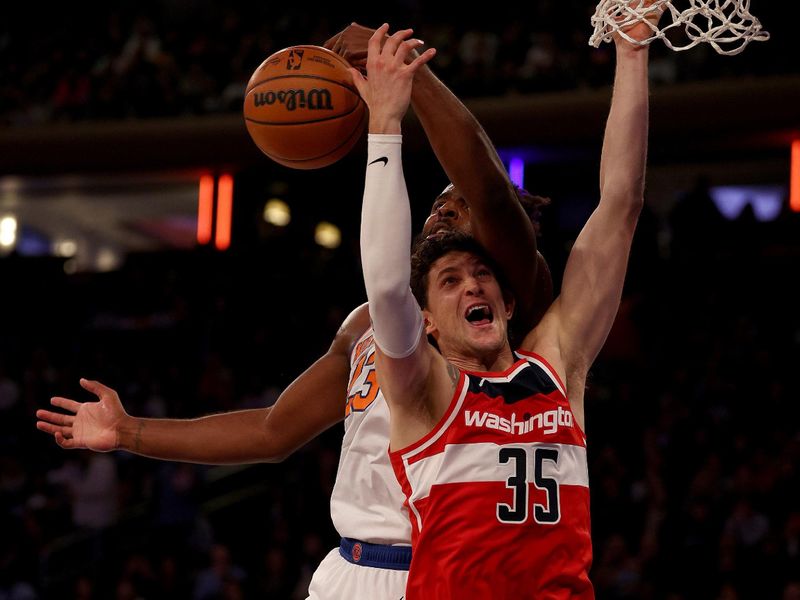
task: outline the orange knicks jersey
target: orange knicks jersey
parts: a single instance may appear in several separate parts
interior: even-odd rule
[[[544,359],[533,354],[517,352],[518,361],[503,373],[462,372],[449,408],[434,430],[413,445],[391,453],[392,465],[405,494],[411,522],[413,554],[407,589],[406,600],[455,599],[589,599],[595,597],[588,575],[592,557],[590,534],[589,495],[585,437],[573,416],[562,382]]]

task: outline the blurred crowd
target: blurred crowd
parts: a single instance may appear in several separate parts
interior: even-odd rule
[[[304,599],[310,574],[327,551],[339,542],[329,520],[328,500],[336,472],[342,427],[338,426],[279,465],[214,467],[158,462],[121,453],[100,454],[62,450],[34,427],[34,411],[55,395],[91,399],[77,384],[79,376],[96,378],[117,389],[129,413],[144,416],[191,417],[218,411],[271,405],[283,387],[324,351],[347,310],[364,300],[353,243],[328,251],[285,237],[249,249],[221,254],[202,251],[131,256],[119,272],[65,275],[60,259],[0,258],[3,300],[0,340],[0,598],[12,600],[54,599]],[[592,575],[599,599],[800,599],[800,391],[795,373],[800,360],[799,294],[784,282],[796,274],[800,251],[797,239],[798,215],[786,212],[777,222],[759,223],[747,209],[736,221],[725,221],[700,189],[680,202],[667,220],[645,211],[635,242],[627,286],[617,322],[592,373],[586,397],[595,562]],[[556,200],[544,222],[543,248],[558,278],[574,230],[551,223],[566,207]]]
[[[240,111],[248,77],[267,56],[288,45],[322,43],[353,20],[375,28],[386,20],[396,27],[414,26],[417,35],[439,51],[432,67],[459,96],[468,97],[581,89],[608,85],[613,71],[613,48],[607,44],[596,50],[588,46],[594,4],[572,0],[557,2],[550,0],[503,6],[503,10],[467,11],[453,2],[436,3],[435,8],[413,0],[347,4],[347,10],[338,5],[198,2],[164,1],[139,3],[123,2],[98,9],[92,5],[56,5],[45,11],[23,3],[9,7],[0,27],[0,125],[17,126],[67,121],[168,117]],[[654,44],[651,72],[654,85],[693,80],[798,73],[791,42],[786,8],[763,2],[752,9],[774,35],[769,43],[754,44],[738,57],[719,57],[705,44],[685,53],[670,52],[661,44]]]
[[[153,417],[193,417],[218,411],[269,406],[290,381],[325,350],[347,312],[365,300],[354,238],[335,250],[326,250],[284,235],[223,254],[203,251],[132,255],[118,272],[65,274],[61,258],[0,256],[0,600],[303,599],[313,569],[338,540],[329,519],[328,502],[337,468],[342,426],[335,427],[281,464],[220,467],[163,463],[121,453],[65,452],[35,427],[34,413],[55,394],[89,401],[77,378],[90,377],[116,388],[130,414]],[[645,211],[636,238],[626,290],[615,326],[590,378],[586,399],[595,561],[592,576],[599,599],[736,600],[755,598],[800,599],[800,391],[795,371],[800,363],[800,293],[789,283],[800,265],[797,213],[761,224],[747,208],[734,222],[723,219],[701,186],[664,216]],[[249,74],[271,53],[291,44],[320,43],[352,21],[416,27],[417,35],[440,51],[432,68],[462,97],[583,89],[609,84],[613,67],[612,48],[588,48],[590,4],[547,0],[473,14],[444,2],[432,8],[410,0],[353,8],[264,3],[122,2],[98,11],[89,6],[10,6],[0,26],[0,127],[92,120],[185,116],[239,111]],[[720,58],[704,47],[680,55],[654,45],[651,70],[655,85],[710,78],[759,76],[798,72],[780,32],[792,22],[764,1],[751,8],[774,34],[770,44],[755,44],[739,57]],[[558,281],[578,218],[563,218],[564,200],[555,195],[543,225],[542,247]]]
[[[323,352],[345,314],[336,302],[321,307],[307,277],[332,288],[348,282],[348,272],[331,253],[292,253],[298,260],[268,270],[272,256],[224,256],[198,253],[131,256],[124,269],[110,274],[65,276],[59,260],[38,261],[11,256],[0,260],[4,292],[0,349],[0,599],[7,600],[42,598],[118,599],[153,598],[305,598],[309,577],[336,539],[327,508],[337,467],[341,431],[331,431],[282,464],[228,468],[156,462],[122,453],[65,452],[33,426],[35,408],[46,406],[53,395],[90,400],[76,384],[81,375],[98,379],[117,389],[129,413],[151,417],[192,417],[216,411],[269,406],[282,388]],[[335,301],[348,308],[361,297],[358,285],[351,296],[340,292]]]

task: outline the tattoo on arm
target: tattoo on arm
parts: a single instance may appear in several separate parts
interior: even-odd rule
[[[454,389],[457,384],[460,376],[460,372],[458,368],[451,364],[452,363],[447,362],[447,371],[452,383]]]
[[[142,431],[145,426],[145,422],[141,421],[139,424],[134,437],[133,448],[133,452],[138,452],[141,447],[141,437]]]

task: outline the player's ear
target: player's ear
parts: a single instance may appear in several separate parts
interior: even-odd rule
[[[515,300],[512,294],[504,291],[504,303],[506,315],[506,319],[510,320],[514,313],[515,305]]]
[[[424,326],[426,335],[432,335],[437,329],[434,323],[431,313],[428,310],[424,309],[422,311],[424,322]]]

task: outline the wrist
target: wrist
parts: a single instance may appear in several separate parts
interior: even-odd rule
[[[647,57],[649,53],[649,45],[638,45],[623,39],[619,38],[615,40],[616,52],[618,57]]]
[[[369,133],[376,134],[401,134],[401,120],[396,117],[390,117],[371,114],[369,121]]]
[[[140,435],[141,427],[143,423],[143,419],[132,417],[126,414],[121,418],[119,423],[116,428],[116,439],[115,450],[136,451],[141,442]]]

